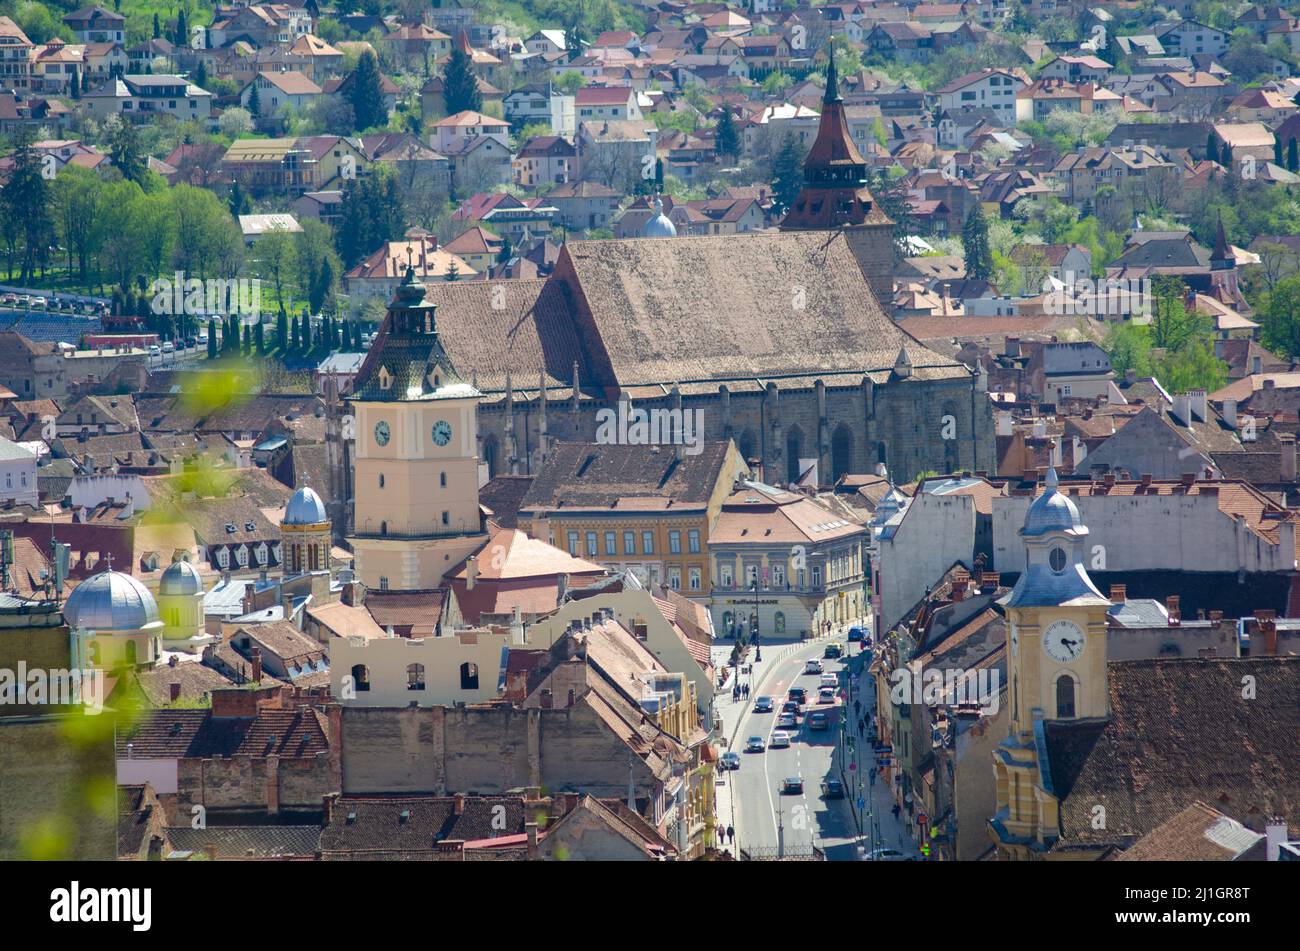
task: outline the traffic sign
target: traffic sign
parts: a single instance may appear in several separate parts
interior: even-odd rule
[[[857,802],[857,808],[860,810],[865,808],[865,797],[858,797]]]

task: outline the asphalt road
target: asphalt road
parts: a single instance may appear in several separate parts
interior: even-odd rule
[[[820,785],[825,778],[840,779],[839,765],[836,761],[842,705],[816,703],[820,677],[803,671],[808,658],[821,658],[828,641],[820,639],[766,668],[767,664],[758,664],[757,678],[732,748],[741,756],[741,768],[728,774],[734,790],[736,811],[735,825],[739,846],[753,854],[775,854],[782,837],[786,856],[805,855],[811,858],[813,845],[823,850],[828,860],[852,860],[857,858],[854,820],[847,799],[823,800]],[[793,733],[790,747],[751,753],[744,752],[748,737],[761,736],[768,744],[789,687],[802,686],[811,698]],[[828,714],[828,729],[816,732],[808,728],[808,716],[817,710]],[[782,780],[795,775],[803,779],[803,792],[795,794],[781,792]],[[754,713],[753,700],[760,696],[772,697],[774,708],[772,713]],[[826,673],[836,673],[842,668],[839,660],[823,660]]]

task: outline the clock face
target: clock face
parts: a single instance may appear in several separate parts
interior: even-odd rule
[[[449,422],[445,420],[439,420],[434,425],[432,429],[432,438],[436,445],[441,446],[445,446],[450,441],[452,434],[452,428]]]
[[[389,424],[385,421],[380,420],[376,425],[374,432],[376,441],[378,445],[383,446],[387,445],[390,439],[391,435]]]
[[[1043,640],[1045,649],[1050,657],[1062,664],[1076,660],[1083,654],[1085,636],[1084,631],[1074,623],[1066,620],[1053,622],[1045,631]]]

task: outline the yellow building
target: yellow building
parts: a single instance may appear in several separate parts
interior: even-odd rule
[[[546,465],[523,500],[518,517],[521,529],[574,555],[615,569],[632,571],[646,583],[663,585],[691,598],[707,599],[713,583],[708,556],[710,534],[737,479],[747,476],[748,469],[734,445],[729,441],[701,443],[697,454],[689,455],[670,446],[560,443],[549,453]]]
[[[424,301],[425,289],[409,266],[377,338],[359,372],[350,399],[355,411],[356,437],[354,531],[350,537],[359,580],[370,590],[428,590],[441,586],[444,575],[489,540],[478,499],[477,418],[478,391],[460,378],[443,349],[436,325],[435,305]]]
[[[1110,714],[1107,678],[1107,612],[1112,604],[1093,584],[1084,565],[1086,529],[1073,502],[1059,490],[1055,470],[1049,470],[1045,490],[1029,507],[1020,533],[1027,550],[1028,564],[1011,593],[1004,600],[1008,626],[1011,731],[995,750],[996,809],[989,830],[1000,859],[1023,860],[1045,856],[1059,837],[1059,803],[1046,762],[1042,762],[1046,725],[1060,721],[1091,721],[1101,726]]]

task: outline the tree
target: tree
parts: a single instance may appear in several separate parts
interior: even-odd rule
[[[1156,275],[1152,280],[1152,318],[1150,323],[1152,343],[1154,347],[1172,351],[1182,348],[1200,332],[1206,331],[1206,321],[1195,313],[1188,314],[1185,305],[1186,286],[1181,279],[1171,275]]]
[[[739,135],[730,108],[724,105],[715,130],[715,148],[718,155],[734,160],[741,152]]]
[[[1263,294],[1256,311],[1262,318],[1262,336],[1267,346],[1293,360],[1300,356],[1300,276],[1290,276],[1277,281],[1271,290]]]
[[[1290,171],[1295,172],[1300,171],[1300,152],[1298,149],[1296,137],[1289,138],[1287,149],[1286,168]]]
[[[789,209],[797,197],[802,186],[802,175],[803,155],[792,133],[787,132],[773,162],[773,196],[776,204],[781,211]]]
[[[301,338],[302,348],[305,353],[310,353],[313,347],[312,332],[312,326],[310,316],[304,312],[302,319],[302,331]]]
[[[1210,132],[1207,137],[1206,152],[1207,161],[1218,163],[1220,158],[1219,153],[1217,138],[1213,132]]]
[[[261,109],[260,96],[255,76],[251,89],[248,102],[248,112],[253,119],[261,118]]]
[[[278,352],[282,355],[286,353],[289,349],[288,328],[288,319],[285,311],[282,306],[277,313],[276,326],[276,345]]]
[[[291,331],[291,340],[290,349],[295,352],[299,351],[301,344],[301,318],[296,320],[290,319]]]
[[[286,283],[295,266],[297,247],[294,237],[282,228],[276,228],[264,233],[253,245],[252,252],[257,273],[261,279],[270,281],[281,310],[283,311]]]
[[[200,59],[195,69],[192,78],[193,83],[201,88],[206,88],[208,79],[206,63]]]
[[[388,124],[388,117],[383,95],[380,72],[377,60],[373,52],[367,48],[362,54],[352,74],[347,97],[353,112],[356,130],[359,132]]]
[[[993,274],[994,266],[988,235],[988,224],[980,204],[976,202],[963,227],[962,242],[967,279],[989,280]]]
[[[324,308],[327,301],[332,297],[336,278],[330,256],[326,256],[322,261],[315,282],[310,289],[309,304],[313,312],[321,312]]]
[[[214,361],[217,357],[217,344],[219,321],[215,319],[211,319],[208,324],[207,358]]]
[[[223,111],[218,121],[218,127],[222,135],[234,139],[239,137],[251,131],[253,126],[253,117],[251,111],[238,106],[231,106]]]
[[[443,72],[443,91],[445,108],[449,116],[466,110],[481,111],[482,101],[476,78],[472,70],[472,62],[469,55],[456,43]]]
[[[146,156],[141,145],[135,124],[128,119],[120,118],[114,123],[109,135],[109,153],[111,163],[121,174],[124,179],[142,185],[147,171]]]
[[[265,333],[263,324],[259,318],[254,327],[254,341],[256,352],[259,356],[265,355],[266,351],[265,344]]]
[[[17,146],[11,157],[12,167],[9,178],[0,193],[0,219],[8,218],[17,226],[14,235],[22,241],[23,253],[21,261],[20,283],[30,283],[36,272],[37,264],[44,266],[54,230],[50,212],[49,183],[42,174],[42,163],[39,156],[32,147],[32,133],[24,129],[19,135]],[[9,268],[12,274],[12,257]]]
[[[160,39],[162,35],[160,21],[158,13],[156,11],[153,15],[153,22],[152,26],[153,30],[153,39]]]
[[[187,16],[183,7],[179,12],[177,19],[176,29],[176,33],[173,41],[175,46],[181,48],[188,47],[189,43],[189,30]]]

